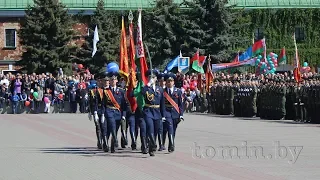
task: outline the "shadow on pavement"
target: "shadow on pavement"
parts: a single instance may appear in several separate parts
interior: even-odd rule
[[[191,113],[194,115],[203,115],[211,117],[224,118],[239,120],[250,121],[256,121],[272,123],[285,124],[299,125],[303,125],[307,127],[320,127],[320,123],[309,123],[311,122],[306,123],[302,122],[298,122],[291,120],[278,120],[262,119],[259,117],[238,117],[231,115],[222,115],[207,113]],[[302,126],[297,126],[300,127]]]
[[[101,157],[105,156],[112,157],[121,157],[140,158],[145,158],[149,156],[150,155],[143,157],[142,155],[140,151],[141,150],[137,150],[133,151],[132,150],[128,148],[128,149],[117,148],[115,153],[105,152],[96,148],[97,147],[63,147],[59,148],[42,148],[36,149],[42,153],[49,154],[64,154],[81,155],[87,157],[101,156]]]

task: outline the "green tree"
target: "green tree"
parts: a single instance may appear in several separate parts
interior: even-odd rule
[[[205,23],[204,21],[205,13],[205,9],[202,8],[200,4],[195,2],[189,1],[184,1],[183,5],[189,7],[183,11],[182,18],[186,21],[183,25],[183,33],[181,33],[183,39],[182,50],[184,56],[188,56],[191,57],[195,54],[198,49],[200,50],[200,54],[203,55],[205,53],[204,49],[205,45],[204,42],[204,38],[206,34],[205,30],[201,25]]]
[[[105,65],[109,62],[114,61],[118,61],[119,52],[120,32],[120,23],[118,14],[114,11],[107,11],[104,7],[104,0],[99,0],[97,4],[96,10],[91,18],[90,26],[90,35],[86,37],[86,41],[78,51],[77,54],[77,59],[74,61],[77,63],[82,63],[86,67],[90,69],[91,73],[94,73],[102,75],[105,71]],[[97,44],[97,51],[93,58],[92,57],[93,42],[94,32],[96,25],[98,29],[99,38],[99,42]]]
[[[188,14],[189,18],[188,17],[189,24],[193,24],[196,28],[193,30],[189,30],[186,35],[192,37],[194,43],[198,44],[197,37],[200,41],[200,48],[205,50],[204,53],[212,55],[213,63],[230,61],[233,57],[232,56],[233,48],[236,44],[240,44],[247,40],[236,34],[237,29],[244,25],[242,24],[236,23],[238,18],[241,17],[242,11],[235,11],[232,6],[227,6],[228,0],[192,0],[194,1],[185,2],[190,9]]]
[[[22,60],[18,63],[22,68],[22,70],[29,73],[34,72],[39,73],[48,71],[53,72],[59,68],[63,68],[64,72],[67,73],[71,71],[71,65],[70,58],[73,51],[75,50],[76,46],[71,45],[71,41],[73,36],[72,23],[72,18],[68,15],[67,10],[64,5],[57,0],[34,0],[34,6],[28,6],[25,12],[26,14],[25,19],[21,25],[21,29],[19,33],[21,43],[25,49],[25,50],[22,56]]]
[[[156,7],[146,12],[145,18],[147,27],[145,28],[146,34],[145,38],[145,43],[147,44],[152,55],[152,61],[155,66],[161,66],[163,69],[167,63],[172,59],[178,55],[181,48],[182,41],[181,40],[181,33],[183,33],[183,27],[184,19],[179,15],[182,15],[178,5],[172,2],[174,0],[161,0],[156,2]]]

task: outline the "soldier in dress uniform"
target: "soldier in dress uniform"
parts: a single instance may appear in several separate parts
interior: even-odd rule
[[[144,107],[142,102],[140,101],[144,101],[144,97],[141,93],[143,88],[144,88],[142,85],[143,83],[141,79],[137,82],[137,84],[133,92],[133,96],[136,97],[138,105],[138,107],[135,112],[136,126],[136,136],[139,129],[141,145],[141,150],[143,154],[147,154],[148,153],[147,142],[147,135],[146,131],[147,131],[146,123],[144,117],[143,109]],[[137,79],[140,78],[141,78],[141,76],[139,72],[137,72]],[[139,88],[141,89],[136,89]]]
[[[104,100],[105,106],[105,116],[107,120],[108,129],[108,133],[107,137],[109,137],[111,132],[112,137],[111,144],[111,153],[115,153],[115,147],[118,147],[117,132],[121,125],[121,121],[126,121],[126,113],[127,105],[125,99],[125,91],[117,87],[118,77],[117,79],[118,74],[113,73],[115,74],[109,74],[110,78],[110,86],[104,90],[105,102]],[[126,138],[124,136],[124,132],[122,132],[122,138]]]
[[[169,143],[168,150],[169,152],[173,152],[175,147],[174,138],[175,140],[176,131],[177,127],[181,120],[183,120],[183,110],[182,95],[181,90],[175,87],[174,86],[175,79],[175,75],[170,73],[171,74],[166,74],[165,78],[166,82],[166,87],[163,92],[164,99],[165,105],[164,115],[166,120],[164,123],[165,127],[168,132]]]
[[[164,122],[161,121],[159,125],[158,138],[159,149],[157,150],[160,151],[165,150],[164,144],[165,140],[165,138],[167,130],[165,125]],[[158,84],[160,88],[164,89],[166,87],[165,74],[163,73],[157,73]]]
[[[137,129],[138,123],[136,116],[136,111],[139,111],[136,99],[134,96],[134,91],[129,91],[127,88],[126,93],[127,109],[126,117],[127,121],[127,127],[129,127],[129,130],[131,138],[131,146],[132,150],[136,150]],[[127,133],[126,131],[126,135],[127,137]],[[131,83],[133,82],[128,82]],[[131,98],[131,102],[130,100]]]
[[[95,125],[96,128],[97,144],[98,149],[102,149],[102,136],[101,127],[99,121],[98,115],[97,114],[98,104],[98,100],[96,90],[97,92],[97,86],[95,85],[90,85],[89,88],[89,109],[88,116],[90,121],[91,121],[93,117]]]
[[[156,72],[153,70],[148,70],[146,75],[147,75],[149,79],[149,83],[145,86],[144,87],[142,91],[142,95],[144,96],[145,104],[143,111],[144,117],[147,127],[147,132],[149,139],[149,152],[150,156],[155,156],[154,152],[156,151],[156,143],[155,139],[157,135],[159,128],[161,120],[165,121],[165,118],[163,114],[164,110],[164,106],[163,89],[160,87],[156,85],[157,75],[156,77]]]

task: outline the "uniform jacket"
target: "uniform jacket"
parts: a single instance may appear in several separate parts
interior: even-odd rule
[[[169,92],[169,88],[165,88],[164,91],[168,93],[168,94],[172,99],[178,106],[179,110],[179,112],[176,111],[176,110],[167,99],[163,96],[165,104],[165,108],[164,115],[166,118],[171,117],[173,119],[177,119],[181,117],[179,116],[183,116],[183,110],[182,95],[181,90],[175,87],[173,87],[173,92],[171,93]]]
[[[126,117],[127,104],[125,98],[125,91],[117,86],[114,91],[111,87],[104,90],[104,102],[106,115],[105,116],[109,119],[121,120],[122,116]],[[112,102],[110,97],[108,96],[107,91],[111,91],[115,100],[116,100],[120,107],[120,110],[116,109],[115,105]]]
[[[94,111],[97,111],[99,115],[100,114],[103,112],[104,112],[104,108],[103,101],[104,95],[103,90],[99,88],[101,93],[101,96],[98,90],[94,89],[90,89],[89,92],[89,107],[90,111],[93,115]]]
[[[142,94],[145,100],[145,106],[143,110],[143,113],[145,117],[148,117],[154,119],[161,119],[163,116],[164,118],[164,111],[165,105],[164,107],[163,89],[158,86],[155,86],[155,90],[154,91],[153,87],[145,86],[144,87],[142,90]],[[157,107],[155,109],[155,106],[159,106]]]

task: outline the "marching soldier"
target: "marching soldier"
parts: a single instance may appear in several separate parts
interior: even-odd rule
[[[144,107],[142,101],[144,101],[144,95],[141,93],[144,87],[143,88],[143,83],[140,79],[137,84],[133,92],[133,96],[136,97],[136,98],[138,105],[135,112],[136,126],[136,132],[138,132],[138,128],[140,129],[139,134],[140,132],[141,150],[143,154],[147,154],[148,153],[147,142],[147,132],[146,134],[147,129],[146,122],[144,118],[144,110],[143,112]],[[140,76],[138,71],[137,76],[137,78],[140,78]],[[136,134],[137,136],[137,133]]]
[[[104,95],[103,94],[103,90],[96,85],[97,84],[93,84],[92,83],[91,88],[95,88],[90,90],[89,97],[89,113],[90,121],[92,116],[94,117],[94,122],[96,127],[96,131],[97,139],[98,140],[97,145],[99,149],[103,149],[106,153],[107,152],[109,151],[109,147],[107,141],[107,126],[105,121],[104,112],[103,99]]]
[[[138,108],[136,97],[135,99],[133,90],[126,89],[126,93],[127,109],[127,114],[126,112],[127,118],[126,116],[127,121],[127,125],[128,125],[131,139],[131,146],[132,150],[136,150],[137,129],[136,126],[138,126],[136,118],[136,111],[140,110]],[[133,83],[131,80],[129,83]],[[126,131],[126,135],[127,137],[127,133]]]
[[[159,130],[160,123],[161,119],[165,122],[165,119],[163,115],[164,109],[163,89],[158,86],[156,86],[156,79],[157,77],[154,70],[148,70],[147,74],[146,74],[149,78],[149,83],[144,87],[142,91],[142,95],[144,96],[145,104],[143,111],[144,117],[147,127],[147,131],[149,139],[149,152],[150,156],[155,156],[154,152],[156,151],[156,144],[155,137],[156,137]]]
[[[119,128],[121,125],[122,121],[126,121],[126,113],[127,105],[125,99],[125,92],[117,86],[117,84],[118,80],[116,75],[114,74],[109,74],[111,75],[110,80],[111,80],[109,88],[104,89],[105,101],[105,116],[107,120],[107,127],[109,131],[107,137],[109,137],[111,132],[112,139],[111,142],[111,153],[115,153],[115,147],[118,147],[117,132]],[[125,138],[125,134],[123,129],[122,132],[122,138]]]
[[[158,151],[166,150],[165,149],[164,144],[165,140],[165,136],[166,136],[167,129],[165,129],[166,127],[164,124],[164,122],[160,121],[159,126],[158,139],[159,147]],[[160,88],[164,89],[166,87],[165,74],[163,73],[158,73],[157,78],[159,83],[158,84]]]
[[[164,127],[165,125],[168,132],[169,143],[168,150],[169,152],[173,152],[175,147],[174,141],[177,127],[181,120],[183,120],[183,105],[181,96],[182,96],[181,90],[175,87],[174,88],[174,84],[175,76],[172,74],[167,74],[165,78],[166,80],[166,87],[163,92],[164,99],[165,105],[164,115],[166,120],[164,123]]]

